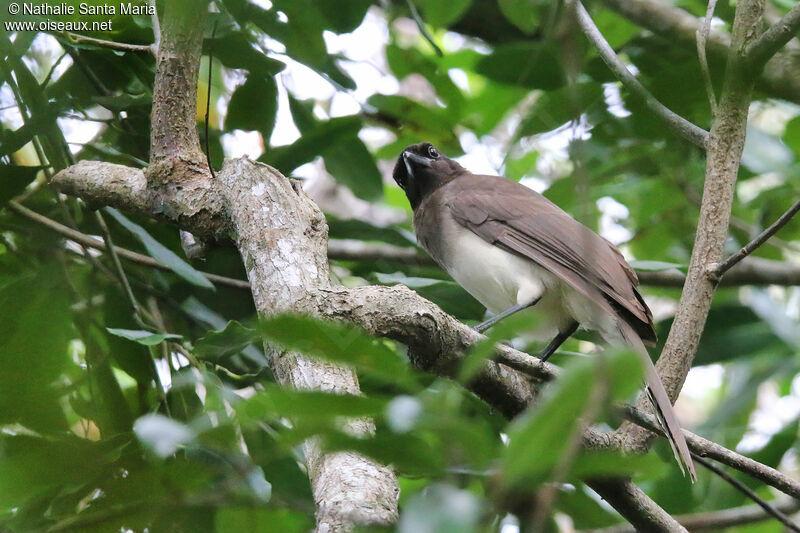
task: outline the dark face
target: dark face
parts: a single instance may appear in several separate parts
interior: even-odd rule
[[[425,142],[407,147],[399,156],[393,172],[393,178],[405,192],[414,210],[426,196],[441,186],[455,178],[458,173],[466,171],[458,163],[441,154],[431,143]]]

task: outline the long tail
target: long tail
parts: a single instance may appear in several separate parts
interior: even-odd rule
[[[696,473],[690,453],[678,419],[668,395],[644,344],[639,336],[630,325],[620,319],[619,328],[625,340],[642,358],[645,369],[645,376],[648,387],[648,395],[653,405],[656,416],[669,441],[676,460],[684,473],[684,464],[692,482],[696,481]]]

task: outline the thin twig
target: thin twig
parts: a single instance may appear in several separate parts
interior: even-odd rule
[[[692,454],[694,460],[701,464],[706,468],[730,484],[751,499],[765,511],[783,524],[791,531],[796,532],[800,532],[800,527],[778,509],[758,496],[755,492],[740,481],[734,478],[708,460],[695,454]]]
[[[754,460],[690,432],[684,429],[683,432],[692,453],[715,460],[763,482],[792,497],[800,500],[800,483],[775,469]],[[619,411],[622,417],[652,432],[663,436],[663,431],[654,416],[629,405],[621,406]]]
[[[605,63],[627,89],[633,94],[640,98],[651,111],[664,121],[667,126],[679,135],[701,148],[705,148],[709,133],[673,112],[658,101],[636,78],[619,59],[616,54],[597,27],[584,7],[579,0],[569,0],[568,4],[572,5],[579,25],[589,40],[599,53]]]
[[[70,32],[64,32],[64,34],[71,42],[80,43],[92,44],[106,48],[122,51],[138,53],[148,53],[154,55],[156,55],[152,45],[142,45],[123,43],[95,38]]]
[[[407,0],[407,4],[414,20],[421,34],[434,50],[437,56],[442,57],[443,52],[436,44],[425,26],[425,24],[412,0]]]
[[[107,252],[107,245],[101,240],[68,227],[35,212],[14,201],[8,201],[7,207],[21,216],[46,227],[55,232],[83,246]],[[113,247],[118,256],[135,263],[165,271],[171,271],[170,268],[150,257],[118,246]],[[230,287],[249,290],[251,285],[246,281],[205,272],[200,272],[204,277],[213,283]]]
[[[692,532],[701,531],[718,531],[730,527],[749,524],[766,520],[773,516],[766,513],[761,506],[754,504],[747,505],[727,509],[674,516],[678,522]],[[580,530],[576,533],[636,533],[636,529],[629,524],[620,524],[606,528],[591,530]],[[800,501],[790,498],[785,498],[772,502],[774,507],[784,513],[794,513],[800,509]]]
[[[110,231],[102,215],[99,211],[94,211],[95,219],[99,226],[103,236],[103,240],[110,255],[118,278],[121,284],[130,304],[135,318],[143,327],[144,326],[143,311],[133,292],[128,279],[112,241]]]
[[[777,22],[755,40],[747,49],[745,53],[745,60],[751,72],[755,72],[761,69],[785,44],[789,42],[800,29],[800,3],[797,3]]]
[[[800,210],[800,200],[798,200],[782,215],[776,221],[757,236],[740,250],[717,265],[713,272],[716,277],[720,277],[731,268],[753,252],[790,221],[793,216]]]
[[[705,17],[702,24],[698,29],[696,33],[697,39],[697,46],[698,56],[711,109],[712,116],[716,114],[717,103],[712,80],[706,54],[707,42],[711,27],[711,24],[717,1],[718,0],[709,0]]]
[[[56,69],[62,61],[68,54],[67,52],[64,52],[54,63],[50,68],[45,78],[40,85],[43,87],[46,87],[52,78]]]

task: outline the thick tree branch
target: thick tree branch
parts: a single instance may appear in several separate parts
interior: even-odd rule
[[[200,147],[195,121],[197,82],[207,3],[167,2],[164,9],[153,96],[150,166],[144,171],[96,162],[83,162],[61,171],[52,180],[64,192],[77,195],[96,205],[110,205],[168,220],[196,235],[233,239],[244,261],[256,309],[261,316],[290,311],[302,313],[314,312],[312,295],[329,284],[326,250],[327,226],[321,211],[297,185],[265,166],[239,160],[230,163],[212,180]],[[353,452],[324,453],[318,439],[309,439],[303,446],[316,507],[317,530],[331,533],[350,530],[359,525],[389,525],[397,521],[397,480],[391,470]],[[270,365],[278,383],[301,389],[319,389],[346,394],[361,393],[353,370],[264,346],[270,354]],[[371,420],[352,419],[343,422],[352,435],[365,435],[375,431]]]
[[[795,36],[800,28],[800,3],[798,3],[778,21],[752,43],[747,49],[745,58],[748,68],[751,72],[756,72],[762,68],[773,56]]]
[[[658,117],[671,129],[678,135],[704,149],[709,133],[673,112],[658,101],[636,78],[619,59],[614,51],[605,39],[582,4],[579,0],[569,0],[569,3],[574,10],[577,21],[586,36],[596,49],[607,66],[629,91],[636,96]]]
[[[732,255],[720,263],[712,270],[712,274],[718,278],[723,275],[738,263],[753,252],[790,221],[795,214],[800,210],[800,200],[798,200],[782,215],[772,224],[736,253]]]
[[[80,196],[90,203],[97,203],[96,197],[115,202],[117,207],[158,216],[196,234],[195,223],[214,234],[228,227],[242,253],[258,311],[264,315],[288,310],[356,323],[374,334],[393,338],[410,345],[410,358],[417,367],[452,377],[469,348],[482,337],[406,287],[362,287],[350,289],[329,286],[325,241],[328,230],[323,217],[298,185],[266,166],[241,159],[226,163],[215,182],[203,181],[204,187],[187,187],[185,194],[162,206],[153,204],[151,193],[139,190],[144,177],[140,171],[97,162],[83,162],[54,176],[53,181],[62,191]],[[385,499],[388,472],[354,454],[335,454],[326,462],[311,442],[306,448],[316,501],[333,503],[354,495],[341,487],[353,487],[356,479],[368,485],[366,502],[361,502],[350,514],[332,513],[340,520],[358,521],[369,511],[371,517],[391,521],[396,515],[396,502]],[[488,361],[467,387],[510,418],[525,409],[533,397],[528,379],[504,365]],[[295,383],[299,387],[320,387],[345,392],[358,391],[354,375],[294,353],[272,354],[274,371],[279,381]],[[628,480],[607,480],[592,486],[628,519],[652,531],[674,531],[678,524]],[[520,362],[531,357],[506,346],[498,349],[503,360]],[[186,216],[184,208],[192,212],[199,201],[192,194],[203,198],[211,208],[201,217]],[[593,446],[610,446],[608,437],[590,432],[584,441]],[[317,473],[319,478],[337,477],[337,483],[313,483]],[[359,422],[354,431],[371,431],[371,427]],[[108,182],[109,171],[118,179]],[[127,189],[130,193],[126,199],[119,196]],[[322,506],[317,513],[330,516]],[[104,190],[110,186],[114,193]]]
[[[657,34],[674,43],[681,43],[688,47],[696,47],[696,33],[701,24],[700,20],[684,10],[674,7],[669,3],[656,0],[601,0],[606,6],[640,26]],[[792,49],[776,55],[767,62],[761,75],[757,81],[757,86],[772,95],[800,104],[800,53]],[[711,30],[708,41],[708,52],[711,59],[722,64],[726,60],[732,37],[725,33]]]
[[[454,376],[471,346],[483,339],[476,332],[404,286],[378,286],[347,288],[322,285],[303,293],[302,304],[292,308],[359,325],[373,335],[395,339],[409,346],[411,361],[419,368],[446,376]],[[519,370],[539,381],[547,381],[557,375],[557,368],[507,346],[497,346],[494,363],[488,361],[468,385],[471,390],[509,418],[524,410],[533,397],[529,382],[511,369]],[[121,191],[129,190],[130,198],[124,199],[104,191],[109,185],[107,163],[85,162],[55,176],[53,181],[63,190],[69,190],[90,201],[96,197],[112,200],[136,212],[146,212],[150,201],[148,195],[140,193],[135,185],[144,179],[140,171],[116,172],[115,176],[126,176],[131,182],[110,182]],[[215,196],[228,194],[232,188],[224,184],[236,176],[248,175],[247,168],[260,175],[240,184],[234,204],[237,209],[260,212],[262,207],[280,203],[260,185],[272,180],[286,180],[267,167],[243,160],[227,164],[220,175],[226,180],[217,188],[193,190],[207,199],[213,207],[223,205]],[[698,436],[685,432],[691,450],[699,455],[710,457],[790,494],[800,498],[800,484],[777,471]],[[601,483],[591,485],[631,520],[654,520],[652,503],[642,499],[636,504],[627,500],[639,492],[628,482],[617,480],[617,485]],[[587,431],[583,442],[590,447],[617,447],[622,443],[613,435]],[[174,204],[167,215],[160,211],[160,217],[186,224],[183,228],[193,232],[196,218],[182,216],[183,204]],[[281,229],[272,229],[251,237],[277,250],[290,245],[280,243]],[[644,412],[628,418],[657,431],[654,418]],[[200,221],[205,226],[226,226],[219,214]],[[83,172],[79,188],[69,184],[75,177],[76,168]],[[316,273],[322,270],[322,259],[314,251]],[[309,229],[309,234],[317,223],[298,225]],[[255,220],[255,228],[271,227]],[[249,193],[252,204],[243,201]],[[260,309],[266,306],[262,293]],[[324,240],[316,243],[324,251]],[[260,235],[266,235],[268,244],[264,243]],[[186,207],[197,203],[187,200]],[[301,256],[304,247],[295,250]],[[291,274],[283,271],[275,275]]]
[[[677,521],[692,532],[701,531],[719,531],[731,527],[759,522],[773,518],[758,505],[752,504],[723,510],[676,516]],[[773,506],[784,514],[791,514],[800,510],[800,501],[789,498],[774,501]],[[616,526],[593,530],[583,530],[576,533],[636,533],[637,529],[627,524],[621,524]]]

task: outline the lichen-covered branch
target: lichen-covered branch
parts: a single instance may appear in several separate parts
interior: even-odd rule
[[[329,285],[326,253],[327,226],[321,213],[297,184],[265,165],[241,159],[227,162],[215,181],[205,181],[168,203],[168,210],[154,205],[149,191],[141,191],[142,171],[113,168],[112,194],[105,190],[110,167],[105,163],[85,162],[57,174],[52,180],[59,189],[97,205],[99,198],[115,207],[158,216],[196,234],[195,221],[212,233],[227,232],[241,250],[259,314],[284,311],[303,312],[357,324],[374,334],[393,338],[409,345],[412,362],[419,368],[452,377],[468,350],[481,336],[406,287],[363,287],[348,289]],[[396,481],[389,471],[353,453],[322,455],[314,440],[305,444],[317,507],[318,528],[326,524],[330,531],[343,531],[353,523],[389,523],[396,519]],[[533,396],[529,380],[502,363],[487,362],[467,387],[510,418],[526,408]],[[279,381],[301,387],[315,387],[343,392],[358,391],[354,374],[329,364],[311,361],[295,353],[273,353],[273,368]],[[627,480],[606,480],[594,489],[633,523],[652,525],[652,531],[674,531],[678,525],[637,487]],[[199,200],[185,195],[200,195],[215,211],[207,211],[204,217],[186,216],[182,209],[193,211]],[[509,347],[499,347],[498,357],[507,363],[532,358]],[[354,432],[371,432],[371,423],[352,421]],[[598,434],[587,436],[589,444],[608,446],[609,442]]]

